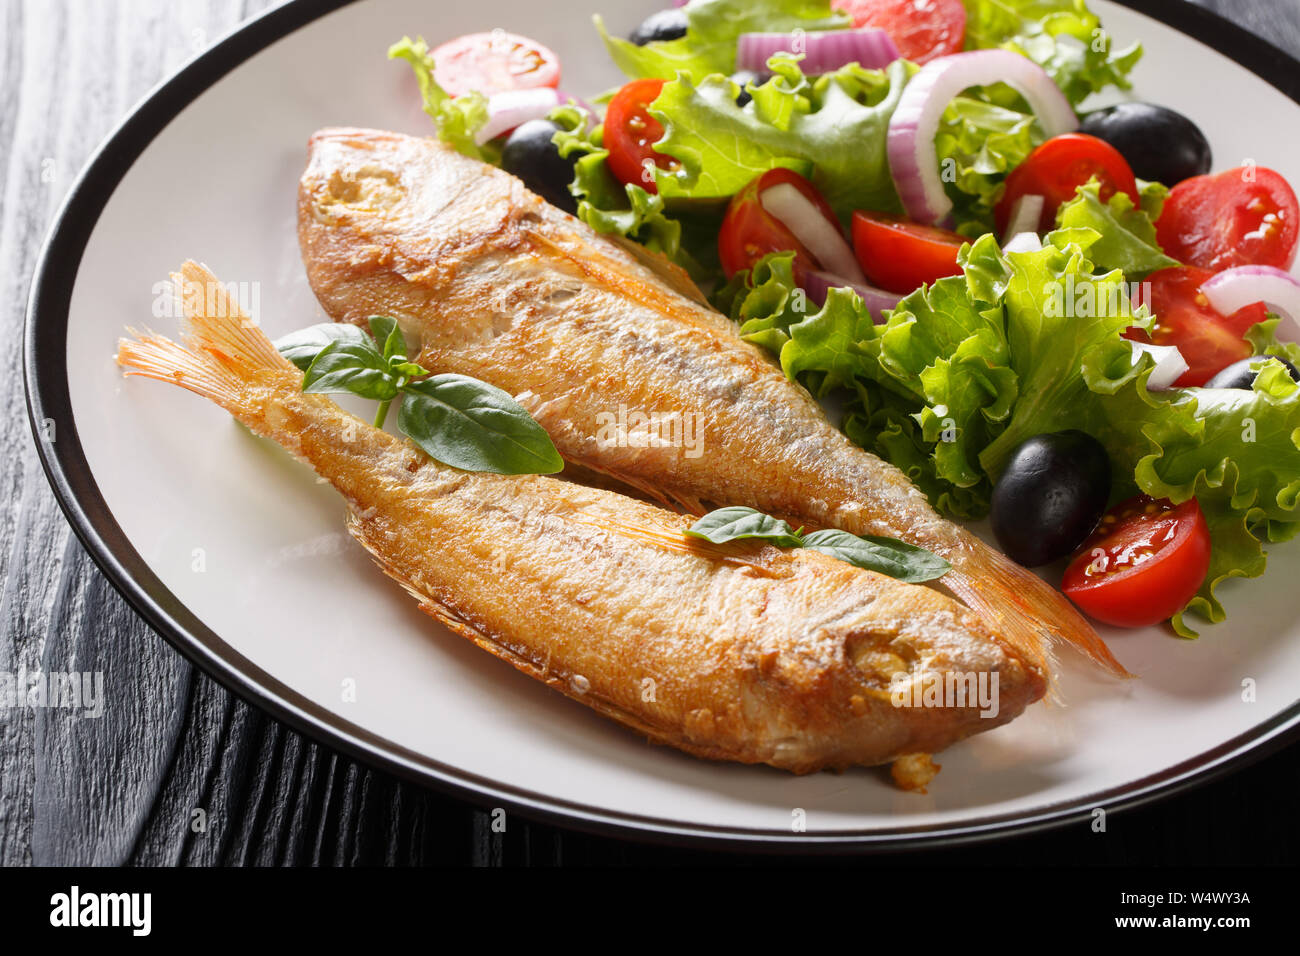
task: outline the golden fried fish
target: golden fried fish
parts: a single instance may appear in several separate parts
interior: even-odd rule
[[[748,542],[714,546],[683,535],[692,520],[647,502],[549,477],[473,473],[438,464],[412,445],[347,413],[326,396],[301,393],[302,376],[226,296],[219,282],[203,268],[188,262],[173,279],[188,318],[185,345],[149,333],[120,341],[117,359],[127,373],[179,385],[222,406],[241,422],[310,465],[346,498],[350,532],[429,613],[485,650],[574,699],[654,740],[704,758],[768,764],[798,773],[904,759],[895,778],[921,784],[931,771],[924,755],[1011,720],[1045,692],[1046,678],[1038,664],[990,630],[980,617],[937,591],[867,571],[819,553]],[[958,699],[935,696],[940,706],[926,706],[933,688],[958,688]]]
[[[828,421],[822,408],[758,348],[742,340],[733,322],[705,305],[681,270],[597,235],[589,227],[530,193],[518,179],[431,139],[363,129],[326,129],[313,136],[299,194],[299,240],[309,279],[326,312],[337,321],[361,322],[372,313],[392,314],[423,346],[418,360],[424,367],[481,378],[515,395],[545,427],[566,460],[698,513],[702,503],[748,506],[807,525],[899,538],[943,555],[954,567],[942,582],[1027,657],[1051,670],[1048,636],[1063,640],[1117,675],[1126,672],[1087,622],[1060,593],[960,526],[942,518],[898,469],[854,445]],[[695,430],[691,444],[650,427],[644,422],[678,422]]]

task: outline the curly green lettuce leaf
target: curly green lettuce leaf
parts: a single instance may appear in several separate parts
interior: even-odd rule
[[[964,0],[967,11],[966,49],[1003,48],[1022,53],[1045,69],[1075,108],[1091,94],[1112,86],[1127,90],[1131,85],[1127,77],[1142,55],[1142,48],[1137,42],[1119,49],[1083,0]],[[1018,98],[1008,90],[1004,92],[1007,103],[1014,103]]]
[[[1078,188],[1074,199],[1062,205],[1057,214],[1057,228],[1065,230],[1092,230],[1097,237],[1089,247],[1088,254],[1095,266],[1104,270],[1119,269],[1130,279],[1141,279],[1157,270],[1178,265],[1178,261],[1165,254],[1159,245],[1152,216],[1123,192],[1116,192],[1107,202],[1100,199],[1100,185],[1095,178],[1087,184]]]
[[[424,110],[432,119],[439,138],[448,143],[466,156],[495,163],[499,160],[499,150],[488,144],[480,146],[474,138],[489,118],[487,97],[476,91],[454,98],[441,88],[434,78],[434,60],[424,39],[404,37],[388,49],[388,58],[407,60],[415,75],[422,98]]]
[[[856,208],[897,212],[902,210],[889,171],[885,145],[888,125],[903,88],[917,67],[900,59],[883,71],[871,71],[852,65],[811,80],[803,77],[794,58],[778,54],[771,62],[775,76],[753,90],[753,101],[743,107],[735,105],[736,85],[723,76],[712,76],[697,83],[686,75],[666,84],[650,110],[666,129],[655,149],[679,162],[678,171],[657,173],[658,191],[667,198],[720,199],[733,195],[758,176],[773,168],[786,167],[809,176],[837,213],[845,222]]]
[[[832,9],[828,0],[692,0],[685,8],[687,31],[685,36],[670,41],[653,41],[642,46],[609,35],[600,16],[593,17],[597,29],[615,65],[630,78],[660,78],[670,80],[682,72],[697,83],[710,74],[729,74],[734,73],[738,38],[744,32],[790,32],[798,29],[808,32],[843,29],[852,25],[847,14]]]
[[[569,189],[578,202],[578,217],[600,233],[628,238],[679,262],[682,258],[682,224],[667,213],[664,199],[635,184],[623,184],[609,170],[607,162],[608,152],[603,146],[603,126],[595,125],[588,111],[575,104],[556,107],[548,116],[558,127],[554,140],[561,156],[574,161],[575,177]]]
[[[941,178],[954,205],[953,216],[959,232],[974,238],[994,229],[994,208],[1000,198],[1006,175],[1023,161],[1045,139],[1033,114],[994,104],[973,96],[959,96],[950,103],[943,114],[935,142]]]
[[[778,355],[789,339],[791,327],[805,319],[809,313],[807,295],[796,283],[793,272],[794,252],[768,254],[750,270],[740,272],[714,293],[713,304],[739,324],[741,337]]]

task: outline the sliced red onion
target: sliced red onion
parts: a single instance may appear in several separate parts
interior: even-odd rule
[[[1013,238],[1025,233],[1032,233],[1036,235],[1046,199],[1042,195],[1030,194],[1025,194],[1017,199],[1013,205],[1004,237],[1008,244]]]
[[[965,51],[936,59],[922,67],[905,87],[888,129],[888,152],[891,174],[907,215],[916,221],[931,224],[942,220],[953,207],[940,176],[934,142],[942,114],[950,101],[967,88],[1004,82],[1016,89],[1027,100],[1048,138],[1077,129],[1078,120],[1066,97],[1042,68],[1021,54],[1001,49]]]
[[[801,31],[790,33],[742,33],[738,39],[736,70],[750,70],[760,74],[767,73],[767,60],[778,51],[805,55],[799,66],[807,76],[826,73],[855,62],[867,69],[880,69],[900,58],[899,50],[886,32],[875,27],[810,33]]]
[[[818,265],[830,272],[854,282],[865,282],[865,278],[851,249],[838,227],[829,222],[819,209],[796,187],[789,183],[781,183],[763,190],[759,197],[762,208],[786,226],[815,259]]]
[[[495,138],[510,131],[527,121],[544,117],[562,101],[559,94],[554,88],[545,87],[507,91],[491,94],[488,98],[489,119],[475,135],[476,144],[482,145]]]
[[[1177,380],[1189,370],[1188,364],[1177,347],[1171,346],[1162,346],[1134,341],[1130,341],[1135,363],[1143,353],[1151,355],[1156,364],[1147,381],[1147,388],[1153,390],[1165,390],[1171,388]]]
[[[1201,285],[1201,291],[1215,310],[1226,317],[1246,306],[1261,302],[1283,319],[1282,326],[1291,340],[1300,341],[1300,280],[1289,273],[1271,266],[1251,265],[1226,269]]]
[[[819,306],[824,305],[829,290],[833,288],[848,288],[857,293],[877,324],[883,320],[883,312],[896,308],[904,296],[876,288],[864,282],[854,282],[825,271],[811,271],[806,274],[804,281],[805,293]]]
[[[1043,247],[1041,239],[1037,233],[1032,231],[1026,231],[1015,234],[1002,245],[1003,253],[1021,253],[1041,251]]]

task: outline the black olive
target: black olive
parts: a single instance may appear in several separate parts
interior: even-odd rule
[[[753,70],[741,70],[732,74],[730,78],[741,89],[736,99],[736,105],[743,106],[753,100],[745,85],[752,83],[756,85],[762,82],[762,76]]]
[[[1211,147],[1199,127],[1184,115],[1168,108],[1146,103],[1125,103],[1088,113],[1081,118],[1080,131],[1106,141],[1121,153],[1139,178],[1172,186],[1188,178],[1208,173],[1212,164]]]
[[[572,214],[576,212],[576,202],[568,188],[574,177],[574,159],[562,158],[552,139],[558,127],[547,119],[535,119],[522,124],[513,131],[504,144],[501,163],[503,169],[521,179],[528,188],[558,207]]]
[[[1108,455],[1098,440],[1079,430],[1038,435],[1021,443],[1013,452],[993,491],[991,513],[992,527],[999,544],[1010,557],[1025,566],[1034,568],[1071,554],[1095,528],[1106,509],[1111,489],[1111,471]]]
[[[629,38],[632,43],[642,46],[650,42],[671,40],[683,37],[687,31],[687,19],[685,11],[679,7],[659,11],[650,15],[633,31]]]
[[[1259,370],[1251,368],[1252,364],[1262,362],[1265,356],[1256,356],[1233,363],[1216,373],[1206,384],[1206,388],[1252,389]],[[1285,366],[1293,380],[1300,382],[1300,370],[1291,362],[1279,356],[1266,356]]]

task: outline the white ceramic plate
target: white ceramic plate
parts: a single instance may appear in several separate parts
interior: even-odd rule
[[[295,234],[295,187],[312,131],[341,123],[428,133],[406,66],[385,61],[386,45],[406,32],[437,40],[498,25],[538,38],[561,54],[566,90],[592,93],[619,82],[589,24],[593,5],[621,32],[656,7],[655,0],[491,0],[478,4],[431,4],[424,0],[327,0],[280,6],[218,44],[150,96],[107,143],[74,189],[46,248],[33,288],[26,345],[29,403],[46,468],[71,522],[105,571],[160,632],[219,680],[309,734],[401,773],[464,792],[481,804],[508,806],[582,826],[669,837],[848,847],[982,836],[1086,818],[1094,806],[1113,809],[1207,777],[1290,736],[1299,715],[1300,641],[1290,584],[1300,572],[1300,544],[1276,549],[1266,582],[1223,586],[1229,621],[1192,643],[1156,630],[1106,635],[1139,681],[1107,682],[1073,663],[1064,679],[1068,708],[1037,705],[1017,721],[952,748],[927,796],[899,792],[876,770],[794,777],[771,769],[708,763],[653,746],[539,685],[434,624],[342,532],[343,508],[336,495],[283,453],[249,436],[214,405],[153,383],[123,380],[111,356],[126,324],[174,330],[175,320],[157,311],[160,281],[187,256],[206,262],[226,282],[245,283],[244,298],[273,336],[324,319],[305,280]],[[1113,37],[1142,39],[1148,53],[1134,76],[1138,96],[1185,111],[1208,133],[1221,169],[1253,159],[1300,181],[1300,64],[1196,8],[1161,3],[1161,10],[1229,56],[1134,10],[1095,0]],[[1289,96],[1228,56],[1268,74]],[[1255,681],[1255,700],[1242,701],[1246,680]],[[800,809],[807,831],[793,832]]]

